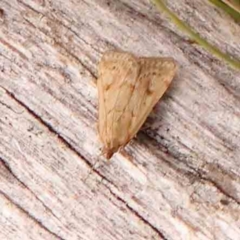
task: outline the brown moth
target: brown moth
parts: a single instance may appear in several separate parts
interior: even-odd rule
[[[104,146],[103,153],[107,159],[110,159],[113,154],[123,147],[136,135],[155,105],[162,96],[170,84],[174,76],[177,69],[177,65],[174,59],[170,58],[146,57],[138,57],[126,52],[118,52],[112,51],[104,54],[99,64],[98,69],[99,76],[97,82],[99,98],[99,118],[98,129],[101,140]]]

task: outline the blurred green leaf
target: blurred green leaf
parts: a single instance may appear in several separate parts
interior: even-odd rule
[[[238,8],[235,9],[230,5],[228,0],[221,1],[219,0],[209,0],[209,2],[210,2],[216,6],[220,8],[232,17],[236,22],[240,22],[240,4],[239,2],[238,9],[239,10],[235,10]],[[236,1],[240,2],[237,0],[236,0]]]
[[[237,12],[240,13],[240,0],[222,0],[222,2],[223,2],[233,9]]]
[[[179,29],[187,34],[192,41],[197,43],[201,46],[206,50],[211,53],[218,58],[224,61],[230,66],[237,69],[240,69],[240,60],[236,59],[230,55],[227,54],[222,52],[216,47],[207,42],[205,39],[200,36],[200,34],[191,29],[191,27],[187,24],[178,18],[176,14],[169,9],[168,9],[163,0],[151,0],[161,12],[164,12],[170,19]]]

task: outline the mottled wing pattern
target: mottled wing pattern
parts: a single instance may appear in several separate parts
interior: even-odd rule
[[[104,151],[106,158],[110,158],[120,147],[124,147],[136,134],[143,124],[154,106],[162,96],[171,82],[175,74],[177,67],[175,61],[171,58],[137,58],[128,53],[116,52],[107,52],[103,57],[99,65],[98,91],[99,93],[99,132],[101,140],[104,145]]]
[[[173,58],[139,58],[138,60],[140,67],[140,73],[136,85],[135,90],[131,99],[128,106],[128,111],[132,113],[132,118],[131,125],[128,129],[128,138],[130,139],[134,137],[143,124],[155,105],[159,100],[167,89],[171,82],[175,74],[177,69],[177,65]]]
[[[99,65],[99,77],[97,82],[99,97],[99,126],[98,124],[100,138],[104,145],[104,151],[107,158],[111,157],[113,153],[117,151],[119,147],[126,144],[128,140],[128,135],[126,134],[131,124],[131,114],[126,110],[131,99],[132,98],[140,68],[138,61],[135,57],[128,53],[112,52],[106,52],[104,55]]]

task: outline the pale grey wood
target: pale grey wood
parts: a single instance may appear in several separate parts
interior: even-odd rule
[[[239,171],[240,163],[240,116],[240,73],[230,68],[197,46],[186,41],[186,36],[157,11],[149,1],[141,0],[122,1],[60,0],[51,1],[9,0],[1,0],[0,5],[1,13],[0,20],[0,216],[0,239],[155,239],[240,239],[240,175]],[[101,155],[96,125],[97,119],[97,91],[91,82],[97,77],[97,64],[103,52],[112,49],[130,51],[139,56],[173,56],[179,63],[179,71],[169,90],[157,106],[136,138],[122,151],[114,156],[110,162],[106,162]],[[169,6],[205,37],[221,49],[240,58],[240,27],[228,16],[205,1],[169,1]],[[92,166],[97,160],[94,171],[89,175]]]

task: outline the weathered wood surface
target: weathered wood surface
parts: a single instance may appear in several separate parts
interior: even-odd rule
[[[0,0],[0,94],[0,239],[85,239],[89,240],[132,239],[240,239],[240,104],[240,74],[213,57],[197,46],[186,41],[184,35],[146,0],[117,1],[111,0],[34,0]],[[103,52],[110,49],[119,49],[146,56],[172,56],[179,62],[180,68],[172,85],[149,118],[144,128],[125,150],[115,155],[107,164],[100,155],[100,146],[95,125],[97,118],[97,91],[90,82],[97,76],[97,64]],[[221,49],[240,58],[240,27],[228,16],[205,1],[169,1],[169,6],[205,37]],[[88,176],[92,166],[97,160],[101,160],[95,170]]]

